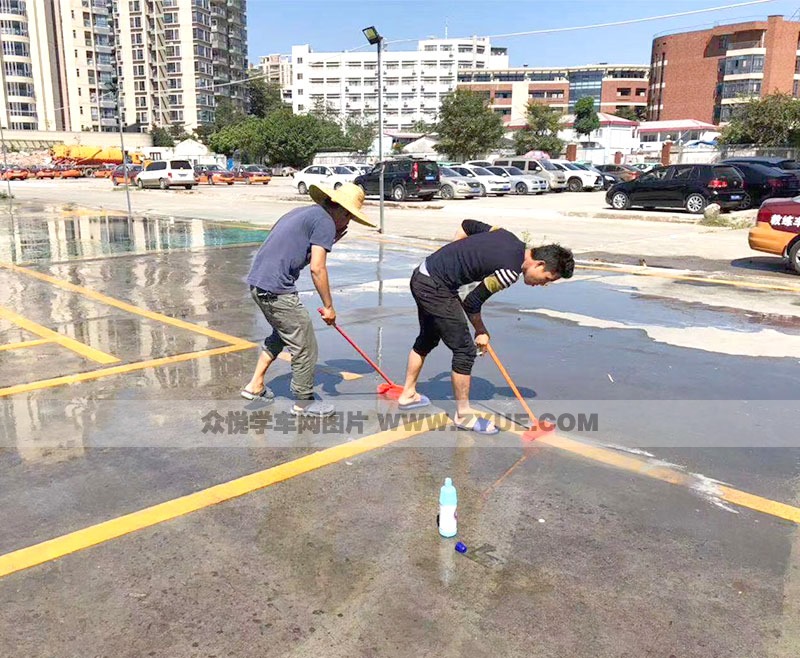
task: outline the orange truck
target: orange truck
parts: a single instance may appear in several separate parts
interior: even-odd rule
[[[82,176],[94,176],[96,171],[104,169],[104,165],[117,165],[123,162],[122,150],[118,147],[102,147],[87,145],[70,145],[60,144],[52,147],[51,154],[54,165],[61,167],[67,167],[71,170],[78,170]],[[145,158],[143,154],[138,152],[128,151],[128,156],[132,164],[142,164]]]

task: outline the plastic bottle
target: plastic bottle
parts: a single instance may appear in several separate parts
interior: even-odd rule
[[[448,477],[441,488],[439,500],[439,532],[442,537],[450,538],[456,536],[457,532],[457,492],[455,487],[453,486],[451,478]]]

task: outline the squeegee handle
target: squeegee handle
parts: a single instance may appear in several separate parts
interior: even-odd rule
[[[335,322],[332,326],[342,335],[342,336],[365,360],[388,384],[394,386],[394,383],[379,367],[365,352],[361,350],[358,346]],[[321,316],[325,311],[321,308],[317,308]]]
[[[500,361],[490,344],[486,346],[488,352],[506,381],[512,390],[530,419],[532,426],[537,424],[536,418],[503,365]]]

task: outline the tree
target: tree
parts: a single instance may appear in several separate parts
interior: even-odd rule
[[[150,131],[151,136],[154,147],[175,147],[175,142],[169,131],[161,127],[152,127]]]
[[[641,121],[645,119],[646,108],[640,107],[635,108],[628,106],[623,106],[614,112],[614,115],[621,118],[633,121]]]
[[[504,127],[500,115],[491,110],[485,97],[479,93],[462,89],[458,89],[443,100],[440,110],[440,120],[436,129],[439,134],[440,142],[434,147],[438,153],[446,154],[454,159],[467,160],[478,158],[496,147],[504,135]]]
[[[600,128],[600,122],[598,116],[594,108],[595,103],[594,98],[588,96],[579,99],[575,105],[575,118],[573,126],[575,133],[579,136],[588,136]]]
[[[236,106],[230,98],[223,96],[217,96],[215,99],[216,104],[215,111],[215,119],[214,123],[216,132],[230,125],[238,123],[244,120],[245,116],[243,112]]]
[[[283,101],[280,86],[274,83],[268,83],[262,78],[250,78],[247,83],[246,95],[247,99],[247,110],[249,115],[261,118],[265,118],[272,112],[287,106]]]
[[[174,123],[176,124],[171,124],[167,130],[174,143],[181,141],[190,137],[186,131],[184,125],[181,123]]]
[[[790,94],[774,93],[759,99],[753,99],[737,108],[734,112],[729,123],[722,131],[720,142],[728,144],[752,144],[769,147],[782,146],[800,146],[800,100],[794,99]]]
[[[315,115],[295,115],[290,112],[273,112],[264,122],[267,133],[268,151],[268,156],[271,163],[300,167],[306,166],[321,148],[331,148],[325,143],[325,139],[330,137],[329,127]]]
[[[423,120],[416,120],[412,126],[412,132],[420,133],[426,135],[432,133],[436,131],[436,124],[429,123]]]
[[[231,155],[238,149],[241,153],[244,160],[255,161],[261,161],[269,151],[269,132],[265,124],[266,120],[251,117],[237,123],[229,125],[213,134],[209,141],[209,145],[214,151]]]
[[[377,135],[377,127],[376,123],[368,121],[361,117],[351,117],[346,120],[345,127],[345,138],[350,148],[359,153],[367,153],[370,149]]]
[[[545,152],[556,158],[561,154],[564,143],[557,135],[560,127],[561,114],[555,109],[543,104],[531,101],[528,105],[526,116],[527,124],[523,129],[516,132],[514,138],[516,155],[522,155],[532,150],[537,150]]]

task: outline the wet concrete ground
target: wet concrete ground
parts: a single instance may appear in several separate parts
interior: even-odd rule
[[[375,434],[393,405],[374,396],[378,380],[337,333],[317,321],[321,358],[318,394],[362,421],[346,428],[230,433],[228,415],[268,411],[277,416],[288,407],[289,363],[279,360],[268,377],[279,398],[268,408],[237,399],[258,352],[241,341],[259,341],[267,330],[242,281],[263,232],[191,222],[76,216],[24,211],[0,224],[0,346],[18,346],[0,351],[0,570],[0,656],[358,656],[461,655],[544,656],[797,656],[799,551],[796,525],[779,515],[769,501],[797,505],[800,458],[796,435],[800,390],[796,294],[583,270],[573,280],[537,290],[516,286],[488,303],[485,314],[496,349],[537,414],[597,413],[597,429],[559,432],[563,439],[524,444],[511,432],[490,439],[449,430],[396,433],[387,447],[341,456],[318,470],[300,468],[287,480],[142,528],[73,552],[66,541],[55,542],[56,556],[28,569],[14,568],[4,555],[133,512]],[[406,279],[431,247],[421,242],[398,243],[348,237],[330,255],[331,277],[340,324],[398,380],[415,333],[415,314]],[[493,363],[482,358],[475,368],[474,399],[487,412],[516,415],[520,409]],[[435,530],[438,488],[448,475],[459,488],[459,537],[470,549],[461,556]],[[448,354],[440,347],[424,367],[421,390],[435,400],[435,411],[452,412]],[[761,497],[752,507],[734,504],[717,483]],[[203,432],[212,411],[224,418],[222,433]],[[43,327],[79,343],[41,342]],[[318,301],[305,274],[303,302],[313,311]]]

